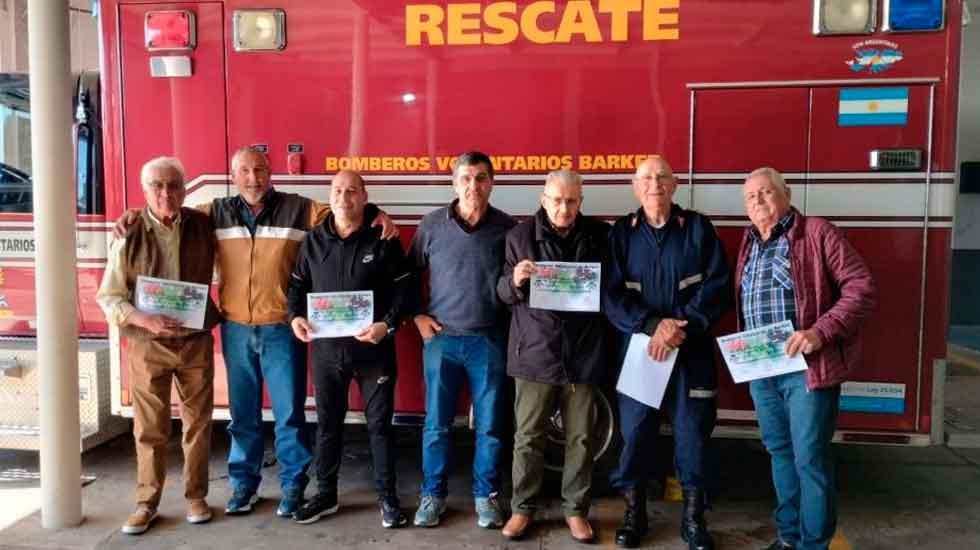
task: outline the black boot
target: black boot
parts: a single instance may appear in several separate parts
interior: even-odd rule
[[[701,490],[685,490],[683,492],[683,509],[680,532],[682,539],[688,543],[689,550],[714,550],[713,540],[708,532],[704,515],[706,507],[706,493]]]
[[[631,548],[638,546],[642,538],[647,533],[648,522],[646,510],[646,496],[644,490],[636,488],[625,491],[623,495],[625,502],[625,509],[623,522],[621,526],[616,532],[616,545]]]

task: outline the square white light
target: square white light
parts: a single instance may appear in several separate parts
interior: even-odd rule
[[[814,0],[813,33],[818,35],[833,34],[870,34],[875,29],[876,15],[876,0]]]
[[[233,14],[233,43],[235,51],[257,51],[280,50],[284,48],[286,43],[285,32],[285,12],[280,9],[250,9],[246,10],[235,10]]]

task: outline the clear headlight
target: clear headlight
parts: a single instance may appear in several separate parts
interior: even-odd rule
[[[869,34],[874,30],[876,9],[874,0],[814,0],[814,11],[813,32],[818,35],[827,34]]]
[[[280,50],[285,47],[285,14],[283,10],[277,9],[250,9],[248,10],[235,10],[233,14],[233,39],[235,51],[249,51]]]

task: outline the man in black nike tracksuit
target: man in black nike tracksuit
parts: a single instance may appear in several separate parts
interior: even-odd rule
[[[394,391],[397,372],[394,333],[403,312],[411,285],[410,267],[398,239],[382,240],[379,228],[370,227],[363,215],[368,196],[363,179],[354,171],[341,171],[332,179],[330,196],[331,212],[326,222],[309,232],[301,246],[290,283],[288,299],[290,324],[298,339],[312,343],[312,365],[318,421],[316,448],[318,456],[317,473],[319,493],[295,513],[297,523],[310,523],[337,511],[337,481],[343,446],[343,428],[348,406],[348,394],[351,381],[356,379],[363,398],[383,527],[398,527],[408,522],[400,507],[396,489],[394,438],[391,425],[394,406]],[[311,339],[313,328],[307,319],[307,293],[373,290],[373,324],[353,337]]]

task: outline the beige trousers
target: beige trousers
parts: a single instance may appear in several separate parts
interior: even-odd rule
[[[137,503],[155,509],[159,503],[166,475],[167,446],[171,433],[171,387],[175,383],[180,402],[180,415],[183,426],[182,446],[184,457],[183,479],[185,499],[205,498],[208,488],[208,467],[210,448],[214,366],[213,357],[213,336],[208,332],[183,337],[154,340],[129,338],[127,347],[134,414],[134,434],[137,458]]]

